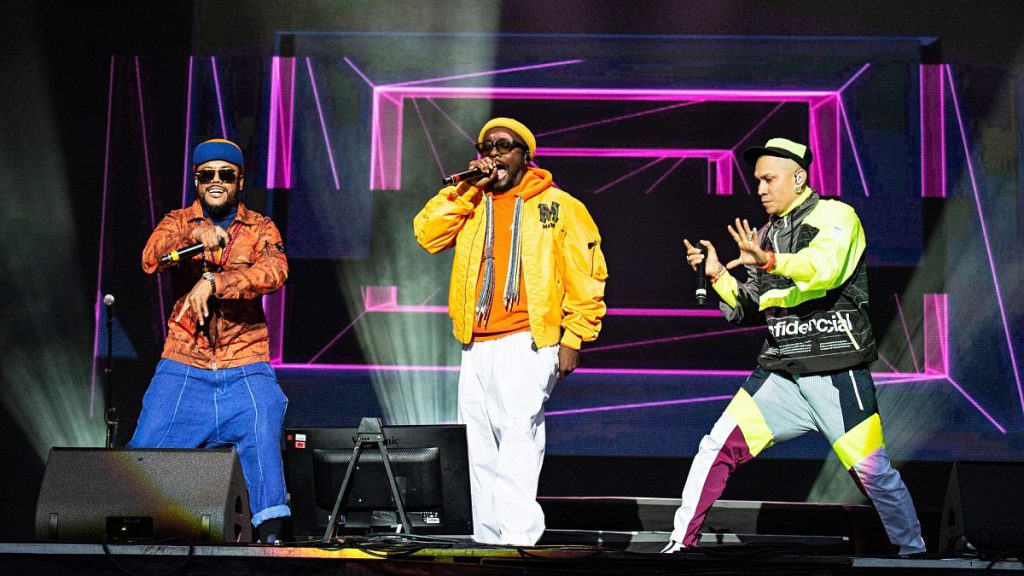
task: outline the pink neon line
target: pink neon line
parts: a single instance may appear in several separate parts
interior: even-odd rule
[[[705,174],[706,182],[706,195],[711,197],[712,193],[712,183],[713,179],[712,174],[712,163],[707,161],[706,166],[706,176]]]
[[[311,365],[324,353],[332,346],[357,323],[367,312],[363,311],[344,328],[306,363],[306,365]]]
[[[736,169],[740,180],[743,184],[746,191],[748,195],[753,195],[748,183],[747,184],[747,179],[735,155],[732,158],[732,162]]]
[[[549,100],[611,100],[634,101],[679,101],[683,100],[706,101],[796,101],[805,102],[834,95],[835,91],[805,90],[736,90],[714,89],[638,89],[519,87],[514,88],[492,87],[409,87],[377,86],[378,91],[409,97],[429,97],[475,98],[488,97],[498,99],[510,98],[528,100],[536,99]]]
[[[1024,391],[1022,387],[1012,340],[1010,333],[1003,300],[984,216],[980,200],[976,177],[964,127],[957,94],[952,78],[951,66],[945,63],[948,81],[961,135],[961,139],[970,176],[975,202],[984,242],[992,280],[996,295],[1007,344],[1022,410],[1024,412]]]
[[[870,198],[870,195],[861,161],[859,155],[857,145],[855,141],[842,97],[838,97],[838,107],[842,117],[842,123],[850,143],[855,162],[861,181],[865,196]]]
[[[353,364],[305,364],[283,363],[274,365],[275,370],[308,370],[386,372],[414,372],[418,371],[429,372],[456,372],[460,371],[460,366],[397,365]]]
[[[693,105],[699,102],[682,102],[643,111],[604,119],[571,126],[544,132],[537,133],[536,137],[548,136],[577,130],[634,118]]]
[[[141,76],[140,69],[139,58],[136,54],[134,61],[137,78],[137,94],[139,103],[140,123],[142,134],[144,152],[147,183],[147,190],[149,194],[149,204],[151,225],[154,229],[156,225],[155,218],[155,208],[152,193],[151,173],[149,164],[148,141],[145,119],[144,106],[142,98]]]
[[[923,373],[901,373],[894,374],[888,373],[873,374],[873,378],[878,385],[887,385],[928,382],[944,381],[948,378],[945,374]]]
[[[425,299],[421,303],[421,305],[426,305],[427,301],[428,302],[442,290],[442,287],[438,287]]]
[[[414,97],[411,101],[415,112],[419,120],[430,149],[437,165],[441,176],[445,177],[445,170],[435,145],[421,113],[417,100]]]
[[[593,193],[597,194],[641,172],[665,159],[664,157],[659,157],[646,164],[641,167],[630,172],[608,183],[594,191]]]
[[[396,120],[397,124],[396,135],[396,145],[394,149],[393,166],[395,167],[393,173],[394,180],[393,185],[394,189],[398,191],[401,187],[402,163],[402,156],[404,133],[404,114],[398,114]],[[400,110],[405,109],[402,103],[397,104]]]
[[[920,146],[921,158],[920,165],[921,171],[920,175],[921,191],[922,198],[927,196],[927,185],[929,181],[926,174],[927,166],[925,157],[926,137],[927,139],[925,124],[925,92],[926,86],[925,77],[926,65],[922,63],[919,67],[919,112]]]
[[[274,56],[271,63],[270,108],[268,121],[269,127],[268,149],[267,153],[268,165],[266,181],[267,188],[276,188],[277,155],[276,153],[277,127],[276,117],[278,113],[280,93],[279,95],[280,71],[279,72],[280,63],[280,57]]]
[[[754,326],[752,327],[740,328],[692,334],[639,341],[617,344],[593,347],[585,347],[582,352],[586,353],[636,347],[669,343],[701,338],[734,334],[755,331],[765,331],[765,326]]]
[[[287,128],[287,138],[285,142],[287,154],[287,162],[284,167],[287,188],[291,190],[292,184],[292,167],[294,140],[294,123],[295,101],[295,86],[296,76],[295,59],[294,57],[289,60],[291,62],[289,79],[290,83],[288,95],[289,95],[288,117],[285,125]]]
[[[735,152],[737,148],[749,138],[766,122],[786,104],[785,102],[780,102],[749,131],[741,138],[740,138],[732,148],[732,151]]]
[[[222,101],[221,92],[215,57],[216,56],[211,56],[210,58],[213,77],[218,108],[222,132],[222,138],[227,139],[228,137]]]
[[[963,396],[967,399],[969,403],[997,428],[1001,433],[1006,434],[1006,429],[997,421],[970,395],[951,377],[947,375],[947,381]]]
[[[658,308],[608,308],[605,315],[610,316],[651,317],[718,317],[721,313],[717,310]],[[366,309],[365,312],[384,313],[429,313],[448,314],[448,307],[444,305],[410,305],[396,304],[375,306]]]
[[[540,69],[554,67],[576,64],[584,62],[583,59],[570,60],[523,66],[518,67],[454,75],[442,77],[416,80],[385,85],[387,87],[400,87],[417,85],[476,77],[497,75],[502,74]]]
[[[882,361],[889,369],[895,372],[898,371],[896,367],[889,361],[880,353],[877,353],[878,359]]]
[[[898,293],[894,293],[895,300],[908,349],[912,357],[914,367],[916,372],[920,372],[920,368],[913,345],[911,340]]]
[[[942,178],[941,182],[943,192],[942,197],[946,197],[946,187],[948,183],[947,177],[946,146],[945,117],[945,92],[941,87],[946,75],[946,66],[941,66],[940,71],[939,116],[942,120],[941,128],[939,132],[940,140],[940,148],[943,154],[943,160],[941,163],[941,172]],[[952,83],[951,75],[949,77]]]
[[[937,185],[937,197],[946,197],[947,174],[945,118],[945,67],[941,65],[919,65],[919,117],[921,136],[921,193],[923,197],[931,195],[930,185]],[[935,124],[929,123],[926,117],[926,103],[925,93],[934,84],[932,80],[934,75],[933,70],[938,74],[938,103],[939,109]],[[933,163],[926,161],[925,151],[941,154],[940,169],[940,176],[938,180],[929,172],[929,168]],[[929,146],[930,135],[937,133],[939,140],[938,151]]]
[[[325,145],[329,158],[330,166],[336,191],[341,189],[331,145],[323,114],[313,71],[311,65],[310,57],[306,57],[306,64],[320,122]]]
[[[718,317],[722,314],[718,310],[700,309],[653,308],[609,308],[606,312],[606,316],[625,316],[648,317]]]
[[[375,89],[376,85],[347,57],[343,57],[343,61],[370,87]]]
[[[284,322],[286,310],[286,299],[287,295],[286,290],[287,286],[282,286],[280,290],[281,295],[278,299],[279,303],[279,311],[277,316],[279,320],[277,330],[277,340],[278,344],[276,346],[277,356],[276,360],[280,362],[283,356],[283,352],[285,337],[285,331]]]
[[[294,58],[289,58],[290,64],[290,85],[287,91],[282,88],[284,80],[284,66],[285,58],[273,56],[270,120],[270,149],[268,153],[268,187],[291,189],[292,132],[294,108],[294,94],[295,70]],[[280,171],[280,178],[283,182],[279,181],[278,171]],[[286,94],[289,99],[285,101]]]
[[[274,316],[276,324],[274,332],[274,336],[270,341],[271,363],[280,363],[283,354],[284,330],[284,319],[286,307],[285,299],[287,286],[281,286],[278,292],[263,295],[261,302],[263,309],[268,321],[268,328],[270,328],[270,319]],[[276,316],[271,313],[267,306],[277,301],[279,305],[276,312]]]
[[[816,153],[820,153],[821,148],[819,138],[816,113],[812,110],[809,110],[808,114],[810,134],[811,146]],[[824,177],[820,162],[814,162],[811,167],[815,173],[814,177],[820,192],[824,192],[823,188],[824,184]]]
[[[343,57],[344,62],[373,90],[375,102],[378,94],[380,93],[377,86],[347,57]],[[389,94],[380,94],[383,96],[397,105],[401,105],[400,101],[395,99],[394,97]],[[377,126],[375,122],[373,126]]]
[[[445,117],[466,139],[471,145],[475,144],[475,140],[457,123],[451,117],[447,112],[436,103],[434,99],[427,97],[427,101]]]
[[[840,112],[841,103],[838,95],[834,98],[837,110],[833,113],[834,119],[834,124],[835,162],[835,183],[837,192],[836,196],[840,195],[842,189],[841,158],[842,147],[841,142],[841,131],[840,127],[841,123]],[[866,186],[865,187],[865,197],[869,196]]]
[[[283,182],[277,182],[277,178],[275,175],[275,181],[278,187],[290,188],[290,181],[285,167],[290,163],[290,157],[286,142],[289,138],[285,116],[287,108],[285,98],[285,91],[278,86],[278,97],[277,116],[272,120],[278,124],[277,129],[278,138],[275,144],[278,151],[278,160],[275,166],[275,171],[280,170],[280,176]],[[282,69],[282,74],[279,78],[282,84],[286,79]]]
[[[376,371],[391,372],[460,372],[460,365],[388,365],[366,364],[311,364],[275,363],[275,370],[296,371],[314,370],[319,371],[345,371],[368,372]],[[669,369],[615,368],[579,368],[574,373],[582,374],[627,376],[631,375],[665,377],[693,376],[723,378],[744,378],[750,374],[750,370],[715,370]],[[893,374],[887,373],[876,373],[872,376],[878,384],[921,382],[946,379],[944,376],[926,375],[915,376],[904,373]]]
[[[134,61],[137,78],[137,89],[144,154],[147,183],[147,190],[149,202],[149,209],[152,228],[156,229],[155,214],[155,208],[152,187],[147,134],[141,83],[141,77],[139,57],[136,54]],[[164,302],[163,275],[158,274],[156,278],[158,287],[159,305],[161,313],[161,318],[166,318]],[[162,324],[161,327],[164,338],[166,338],[166,324]]]
[[[640,403],[602,406],[554,411],[545,411],[545,417],[581,414],[600,412],[662,407],[667,406],[730,400],[734,395],[722,395],[720,396],[715,396]]]
[[[942,321],[943,331],[940,340],[942,347],[945,372],[949,373],[950,371],[949,349],[948,342],[949,335],[948,322],[948,294],[941,294]]]
[[[379,109],[380,103],[376,89],[374,89],[371,105],[371,147],[370,170],[370,190],[381,189],[387,189],[387,184],[383,180],[384,168],[381,162],[381,158],[383,154],[380,132],[381,131],[379,118],[380,116]],[[378,179],[381,179],[380,186],[376,186]]]
[[[448,314],[448,307],[444,305],[380,305],[371,307],[365,309],[366,312],[385,313],[429,313]]]
[[[685,158],[678,158],[652,185],[645,190],[644,194],[648,195],[670,175],[682,162],[686,160]]]
[[[841,86],[837,92],[840,95],[858,78],[870,67],[870,63],[866,63],[846,82]]]
[[[731,152],[730,150],[712,149],[682,149],[660,148],[592,148],[570,147],[555,147],[551,148],[539,147],[537,151],[537,156],[566,157],[608,157],[631,158],[701,158],[713,160]]]
[[[189,177],[191,173],[190,166],[191,166],[189,150],[190,139],[191,105],[194,57],[189,55],[188,77],[186,95],[186,108],[185,131],[182,190],[182,207],[186,206],[188,201],[187,196]]]
[[[638,403],[615,405],[611,405],[555,411],[545,412],[545,416],[557,416],[632,409],[654,408],[667,406],[716,401],[730,400],[734,396],[730,395],[721,395],[719,396],[701,397],[684,399]],[[939,380],[942,378],[924,378],[922,379],[911,380],[896,382],[891,382],[879,383],[879,385],[894,385],[921,382],[931,380]]]
[[[114,82],[115,56],[111,54],[108,87],[108,102],[105,143],[100,226],[96,291],[94,309],[94,342],[92,360],[89,411],[90,418],[94,416],[94,410],[96,382],[96,373],[99,344],[101,307],[102,277],[104,258],[105,227],[108,189],[110,142],[113,92]]]
[[[732,195],[734,187],[732,175],[732,162],[735,155],[732,151],[725,153],[714,161],[717,179],[716,182],[716,194],[723,195]]]

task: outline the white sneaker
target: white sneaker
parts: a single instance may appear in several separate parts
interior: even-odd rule
[[[661,553],[666,554],[676,553],[685,549],[682,543],[672,540],[670,540],[667,544],[661,551]]]

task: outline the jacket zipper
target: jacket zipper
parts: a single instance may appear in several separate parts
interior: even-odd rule
[[[466,260],[466,268],[467,272],[466,276],[466,280],[463,284],[463,302],[462,309],[465,310],[465,303],[468,297],[469,291],[467,287],[470,277],[469,273],[470,267],[473,257],[473,253],[472,248],[480,232],[480,226],[478,226],[471,241]],[[468,329],[471,336],[473,327],[476,321],[475,308],[474,304],[474,309]],[[476,268],[477,276],[477,281],[473,282],[474,287],[479,280],[480,269],[479,264]]]

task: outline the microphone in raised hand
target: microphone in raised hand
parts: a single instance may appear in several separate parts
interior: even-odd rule
[[[709,253],[713,249],[709,242],[702,240],[697,247],[684,238],[684,245],[686,249],[686,254],[687,262],[695,272],[697,276],[697,287],[695,291],[695,297],[699,306],[705,306],[707,301],[707,282],[706,269]]]
[[[204,251],[205,247],[204,242],[198,242],[180,249],[173,250],[160,258],[161,264],[175,263],[189,259]],[[218,246],[222,249],[226,247],[225,235],[218,235],[217,240]]]
[[[485,172],[478,167],[475,167],[468,170],[448,175],[442,179],[442,184],[448,186],[452,186],[464,181],[478,178],[485,175]]]
[[[706,251],[702,248],[698,248],[702,259],[696,264],[697,286],[695,292],[695,296],[698,306],[702,307],[706,306],[707,296],[706,260]]]

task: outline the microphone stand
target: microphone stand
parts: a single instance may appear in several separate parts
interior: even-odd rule
[[[119,422],[116,416],[117,409],[112,403],[112,336],[113,314],[113,297],[108,295],[103,298],[107,309],[106,322],[107,339],[106,362],[103,381],[106,431],[106,448],[112,448],[115,441]]]

